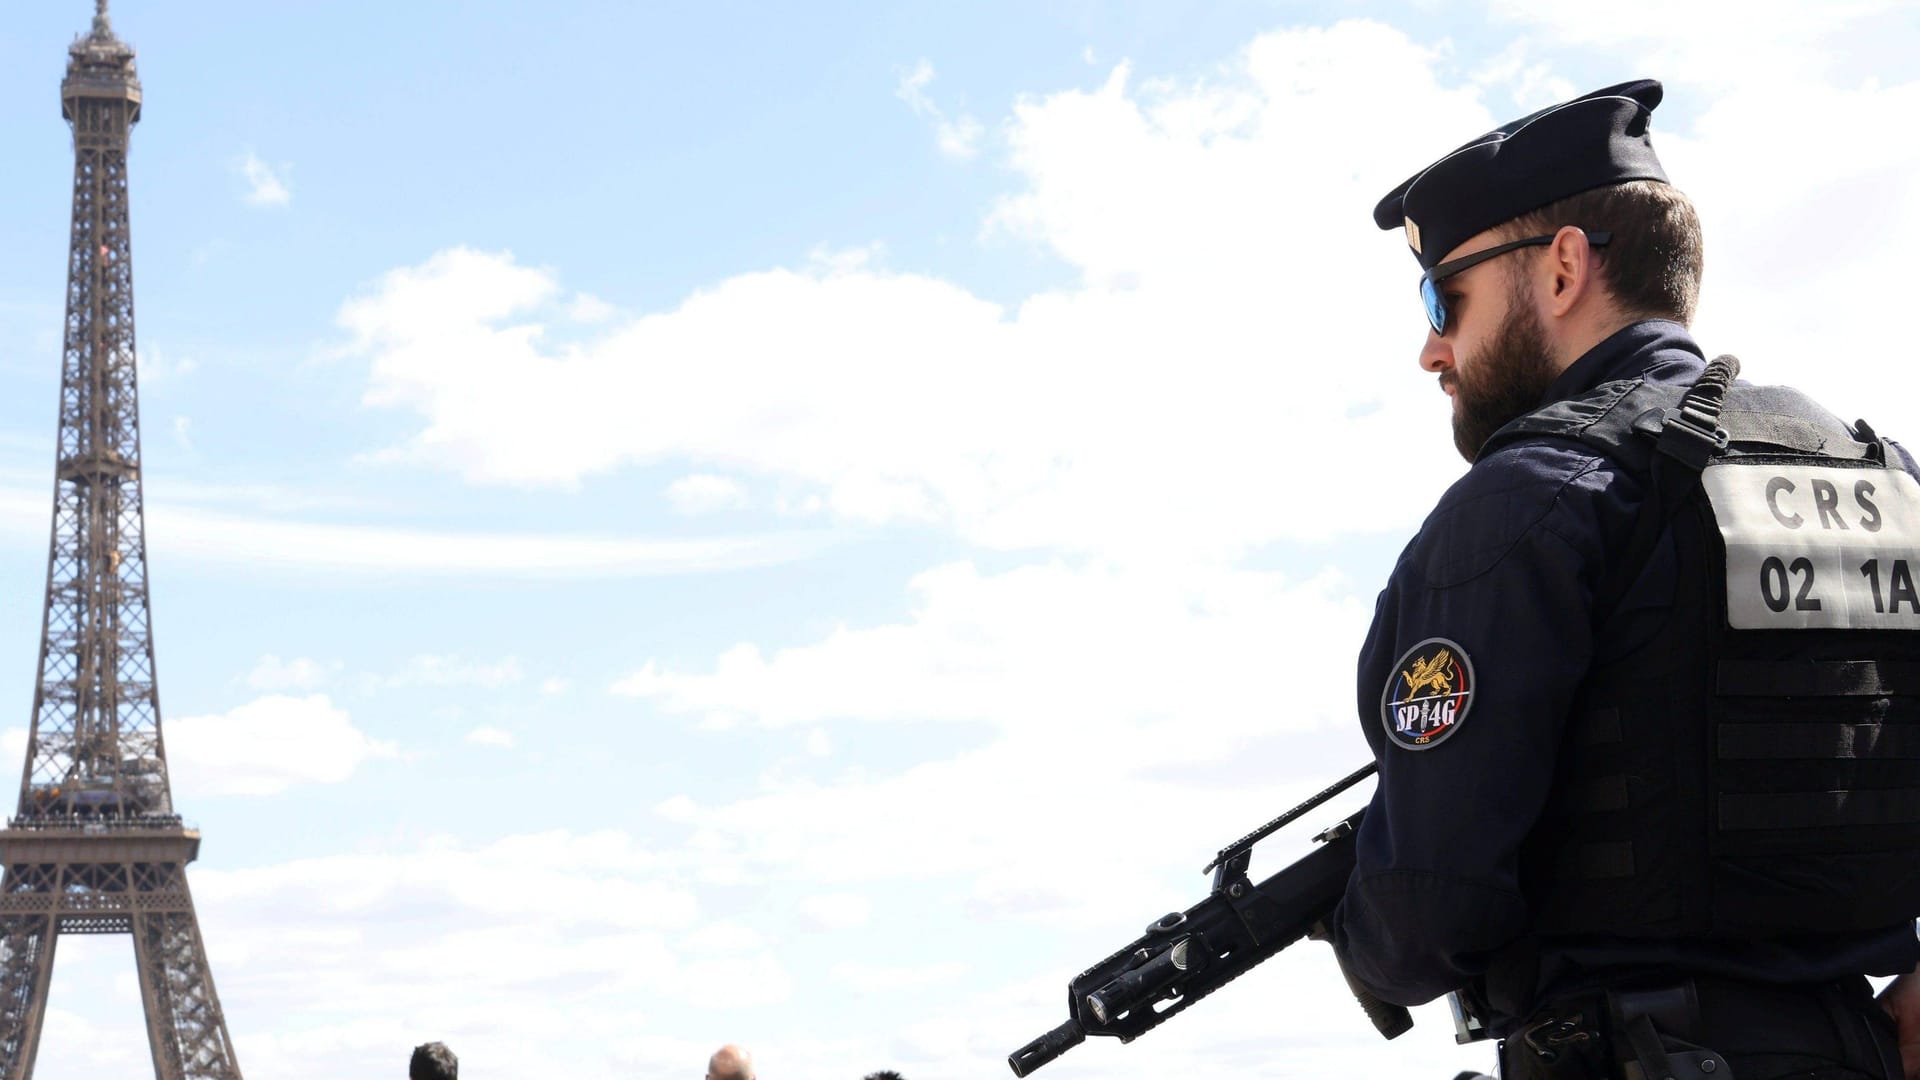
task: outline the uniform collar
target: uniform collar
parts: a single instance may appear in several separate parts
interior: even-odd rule
[[[1704,369],[1704,354],[1684,326],[1671,320],[1656,319],[1630,324],[1593,346],[1555,379],[1540,402],[1541,407],[1576,397],[1606,382],[1642,376],[1653,382],[1691,382]]]

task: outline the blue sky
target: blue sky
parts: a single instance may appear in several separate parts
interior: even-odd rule
[[[1694,5],[1141,3],[808,5],[114,3],[114,27],[138,49],[147,109],[132,146],[134,252],[155,637],[176,801],[207,837],[192,878],[223,1002],[247,1072],[289,1078],[395,1073],[411,1044],[444,1037],[474,1077],[690,1074],[721,1041],[752,1046],[769,1077],[995,1076],[1006,1053],[1058,1021],[1066,978],[1200,892],[1211,851],[1362,760],[1351,660],[1391,558],[1461,465],[1448,446],[1444,399],[1413,363],[1422,332],[1411,260],[1367,212],[1404,175],[1492,124],[1582,90],[1645,74],[1667,81],[1655,142],[1709,231],[1702,341],[1898,436],[1920,427],[1904,312],[1920,217],[1910,119],[1920,102],[1920,14],[1899,3]],[[17,762],[27,720],[44,577],[71,151],[56,101],[67,46],[91,4],[23,5],[0,48],[0,613],[0,656],[16,656],[18,719],[0,737]],[[1089,1044],[1047,1068],[1051,1076],[1156,1077],[1217,1069],[1264,1078],[1487,1066],[1428,1009],[1412,1036],[1380,1044],[1315,945],[1290,954],[1137,1045]],[[63,942],[39,1071],[47,1080],[145,1068],[130,947],[113,938]]]

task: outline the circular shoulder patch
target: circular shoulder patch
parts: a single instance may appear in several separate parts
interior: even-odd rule
[[[1458,730],[1468,714],[1476,684],[1471,661],[1464,649],[1450,639],[1435,637],[1424,640],[1407,651],[1394,666],[1382,693],[1381,710],[1384,728],[1392,743],[1410,750],[1430,750]]]

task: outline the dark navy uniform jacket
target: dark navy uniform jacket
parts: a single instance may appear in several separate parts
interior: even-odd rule
[[[1358,667],[1359,717],[1379,765],[1379,783],[1357,837],[1357,866],[1334,920],[1334,941],[1353,973],[1385,1001],[1416,1005],[1466,985],[1485,970],[1491,953],[1528,933],[1529,913],[1519,888],[1518,853],[1546,803],[1561,736],[1578,687],[1590,666],[1645,643],[1668,615],[1679,570],[1671,543],[1659,548],[1599,643],[1590,624],[1593,592],[1631,532],[1642,497],[1641,484],[1606,458],[1565,442],[1521,442],[1481,459],[1447,492],[1405,549],[1380,597]],[[1913,927],[1893,931],[1769,941],[1578,938],[1540,942],[1539,1000],[1647,972],[1701,972],[1776,982],[1824,980],[1851,974],[1890,974],[1913,970],[1920,957]],[[1470,710],[1443,743],[1411,750],[1386,737],[1382,693],[1411,649],[1436,636],[1459,644],[1478,683]],[[1691,384],[1704,370],[1704,355],[1681,325],[1664,320],[1632,324],[1594,347],[1557,378],[1541,405],[1577,396],[1606,381],[1643,375],[1652,382]],[[1911,456],[1900,450],[1906,468],[1920,477]]]

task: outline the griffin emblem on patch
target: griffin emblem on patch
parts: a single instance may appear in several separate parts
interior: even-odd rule
[[[1388,737],[1397,745],[1410,750],[1431,749],[1459,729],[1467,715],[1476,686],[1472,663],[1464,649],[1449,639],[1435,637],[1424,640],[1407,651],[1395,665],[1382,694],[1382,719]]]

